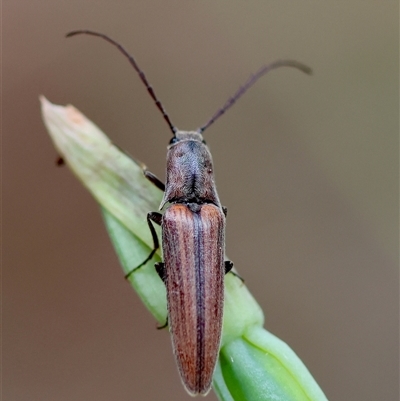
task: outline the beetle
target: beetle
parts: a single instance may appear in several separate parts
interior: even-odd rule
[[[153,240],[153,249],[147,258],[130,272],[126,276],[149,262],[159,248],[159,241],[153,223],[161,225],[163,261],[155,264],[156,271],[165,284],[167,292],[168,320],[174,353],[182,381],[187,391],[192,395],[206,395],[211,388],[213,373],[217,362],[221,338],[223,315],[224,291],[224,275],[232,270],[233,262],[224,260],[225,250],[225,230],[227,209],[221,205],[215,185],[212,156],[201,134],[233,105],[257,80],[271,70],[284,66],[296,68],[310,75],[312,70],[307,66],[294,60],[280,60],[262,67],[216,112],[208,122],[196,131],[180,131],[173,125],[142,70],[138,66],[135,60],[120,44],[104,34],[87,30],[68,32],[67,37],[84,34],[100,37],[118,48],[127,58],[138,74],[170,128],[173,135],[168,147],[165,186],[155,175],[144,169],[145,176],[154,184],[164,192],[160,210],[169,204],[163,214],[156,212],[148,212],[147,221]]]

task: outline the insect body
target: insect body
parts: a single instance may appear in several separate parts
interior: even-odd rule
[[[168,314],[174,352],[180,373],[187,390],[193,394],[206,394],[210,388],[219,349],[222,325],[223,299],[223,278],[226,271],[230,269],[232,263],[224,261],[225,216],[215,188],[211,155],[200,134],[196,132],[178,132],[168,151],[167,162],[167,183],[161,207],[168,201],[172,204],[165,212],[162,218],[162,243],[164,263],[158,264],[157,269],[167,287]]]
[[[162,231],[162,246],[164,262],[155,264],[156,269],[167,288],[168,319],[176,361],[185,388],[192,395],[207,394],[210,389],[219,351],[222,327],[224,292],[224,276],[233,266],[232,262],[224,260],[225,242],[225,227],[226,209],[222,207],[215,186],[211,154],[202,137],[202,132],[220,117],[228,109],[262,76],[272,69],[284,66],[294,67],[306,73],[311,74],[309,67],[295,61],[289,60],[278,61],[263,67],[246,82],[204,126],[195,131],[179,131],[172,123],[149,83],[131,55],[119,44],[107,36],[93,31],[75,31],[66,35],[87,34],[101,37],[115,46],[126,56],[139,75],[173,133],[167,152],[166,186],[148,171],[144,172],[147,178],[165,192],[159,210],[169,203],[163,215],[157,212],[148,213],[147,220],[155,246],[149,256],[127,276],[150,261],[159,247],[159,242],[153,223],[161,225]]]
[[[159,245],[152,221],[162,226],[162,243],[164,262],[155,264],[157,271],[167,287],[168,321],[171,333],[174,352],[182,381],[190,394],[205,394],[209,391],[220,345],[223,311],[223,277],[232,267],[232,262],[224,260],[225,232],[225,209],[221,206],[214,182],[212,158],[200,132],[177,131],[168,148],[167,161],[167,181],[160,209],[168,202],[170,205],[163,215],[154,212],[148,213],[148,223],[153,236],[154,246],[153,252],[142,265],[150,259]],[[163,184],[150,173],[145,172],[149,179],[163,190]]]

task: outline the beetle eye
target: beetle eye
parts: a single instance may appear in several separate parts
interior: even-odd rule
[[[205,145],[207,145],[205,140],[203,138],[202,143]]]
[[[175,143],[179,141],[179,139],[178,138],[174,136],[175,137],[172,137],[169,143],[170,145]]]

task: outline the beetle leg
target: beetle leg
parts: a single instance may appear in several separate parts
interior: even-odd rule
[[[162,326],[157,326],[157,330],[160,330],[166,328],[168,325],[168,315],[165,322]]]
[[[152,236],[154,248],[153,249],[147,258],[139,265],[126,274],[125,276],[126,280],[134,271],[138,269],[144,265],[150,260],[152,259],[155,253],[159,248],[159,241],[154,227],[152,221],[157,224],[161,225],[162,218],[162,214],[155,212],[149,212],[147,215],[147,222]]]
[[[159,263],[155,263],[155,268],[159,276],[164,283],[165,283],[165,278],[166,280],[165,273],[165,264],[162,262],[157,262]]]
[[[222,205],[222,210],[225,216],[226,217],[227,217],[227,213],[228,211],[227,207],[223,206]]]
[[[224,262],[225,266],[225,274],[229,273],[233,267],[233,262],[228,260]]]
[[[162,262],[159,262],[155,263],[155,268],[159,276],[164,283],[165,283],[166,278],[165,273],[165,264]],[[160,330],[166,328],[168,325],[168,315],[165,322],[162,326],[157,326],[157,329]]]
[[[151,182],[158,188],[162,191],[165,192],[165,184],[157,177],[154,174],[147,170],[143,170],[143,172],[146,178]]]
[[[234,275],[234,276],[238,278],[243,282],[244,282],[244,279],[239,275],[233,271],[232,270],[233,266],[233,262],[228,260],[228,261],[223,262],[225,263],[225,274],[230,273]]]

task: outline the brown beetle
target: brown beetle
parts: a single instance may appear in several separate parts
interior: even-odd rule
[[[160,246],[152,222],[162,226],[162,244],[164,263],[156,263],[156,270],[167,287],[168,321],[171,333],[174,353],[182,380],[187,391],[192,395],[207,394],[210,388],[219,350],[222,327],[224,289],[223,282],[224,275],[233,268],[232,262],[224,260],[226,209],[221,206],[214,182],[212,157],[200,133],[196,132],[176,131],[168,147],[167,160],[167,179],[165,187],[156,177],[146,170],[145,175],[160,188],[164,190],[164,196],[159,209],[162,209],[167,202],[171,204],[163,215],[152,211],[147,217],[154,243],[153,251],[145,261],[134,270],[148,262]]]
[[[177,131],[173,141],[169,147],[167,158],[167,181],[161,208],[167,202],[171,203],[162,217],[157,215],[162,227],[162,244],[164,263],[158,263],[156,267],[167,288],[168,320],[171,332],[174,352],[183,383],[190,394],[206,394],[210,388],[219,350],[222,326],[223,304],[223,275],[232,268],[232,263],[224,260],[225,234],[225,216],[216,191],[213,174],[213,168],[211,155],[199,132],[185,132]]]
[[[117,47],[130,61],[171,129],[173,136],[168,147],[166,175],[166,186],[149,171],[144,171],[145,176],[165,193],[159,209],[170,203],[163,215],[157,212],[148,212],[147,221],[152,235],[154,246],[149,256],[126,276],[149,262],[159,247],[159,241],[152,222],[162,226],[162,246],[164,262],[156,263],[156,269],[167,288],[168,318],[174,353],[183,384],[190,395],[207,394],[211,387],[213,374],[218,356],[221,338],[224,295],[224,275],[232,269],[232,261],[224,261],[226,208],[222,207],[215,186],[211,154],[201,134],[234,104],[258,79],[269,71],[284,66],[293,67],[311,75],[311,68],[292,60],[281,60],[264,66],[245,83],[205,125],[196,131],[179,131],[172,123],[145,76],[131,55],[118,43],[104,34],[86,30],[69,32],[68,37],[80,34],[87,34],[100,37]]]

